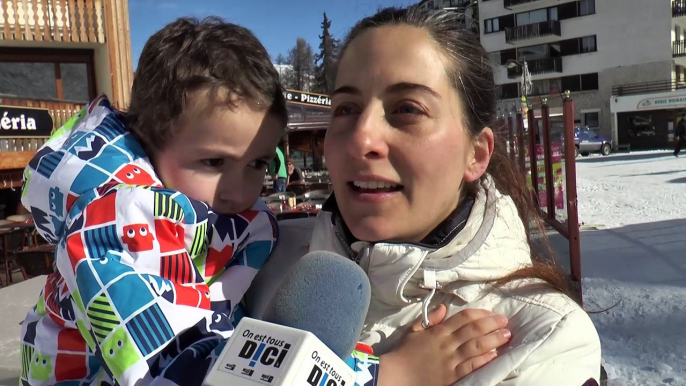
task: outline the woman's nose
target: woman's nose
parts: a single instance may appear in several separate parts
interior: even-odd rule
[[[388,153],[388,145],[386,141],[386,132],[387,128],[383,120],[383,113],[378,114],[364,112],[357,121],[355,126],[351,132],[351,136],[348,147],[348,151],[355,157],[366,159],[377,159],[387,157]]]

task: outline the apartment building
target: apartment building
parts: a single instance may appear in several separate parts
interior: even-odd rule
[[[662,87],[665,92],[675,91],[684,79],[684,66],[686,62],[686,47],[683,42],[686,19],[680,12],[686,13],[686,7],[678,7],[685,1],[650,0],[479,0],[481,42],[489,53],[495,68],[495,80],[499,87],[500,111],[504,114],[520,107],[522,94],[521,83],[523,65],[525,61],[532,78],[527,102],[536,109],[546,98],[554,114],[558,111],[564,91],[571,90],[575,105],[575,122],[597,130],[600,135],[611,137],[614,144],[631,144],[633,148],[652,148],[669,146],[671,123],[679,112],[672,105],[669,113],[662,112],[659,119],[642,117],[637,119],[619,115],[611,105],[621,95],[647,89],[651,92]],[[654,126],[651,130],[636,129],[634,119],[644,126],[646,119]],[[653,85],[641,88],[636,84]]]
[[[477,33],[479,29],[478,20],[478,0],[422,0],[416,4],[416,6],[423,9],[441,9],[455,11],[464,14],[464,22],[466,27]]]

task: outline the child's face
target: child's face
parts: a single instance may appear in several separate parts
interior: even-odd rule
[[[193,199],[208,203],[215,212],[223,214],[234,214],[251,208],[258,198],[262,188],[267,165],[275,156],[275,149],[283,133],[284,127],[280,119],[266,111],[258,111],[243,103],[232,109],[220,107],[203,114],[183,114],[177,123],[175,129],[176,135],[164,150],[157,153],[154,158],[155,168],[165,187],[179,191]],[[187,111],[201,111],[189,104]]]

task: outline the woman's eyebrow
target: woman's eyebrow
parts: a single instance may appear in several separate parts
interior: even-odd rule
[[[440,94],[431,88],[427,86],[420,84],[409,82],[401,82],[392,85],[386,88],[386,93],[392,94],[411,91],[416,91],[425,92],[430,94],[437,99],[441,99]]]
[[[440,94],[431,88],[427,86],[421,84],[410,82],[400,82],[395,84],[391,85],[386,88],[385,92],[389,94],[395,94],[403,92],[414,91],[426,92],[430,94],[437,99],[441,99]],[[342,94],[361,95],[362,93],[360,90],[352,86],[341,86],[334,91],[331,95],[332,98],[335,95]]]
[[[354,87],[350,86],[342,86],[333,91],[333,93],[329,96],[332,97],[338,94],[344,94],[361,95],[361,91],[358,89]]]

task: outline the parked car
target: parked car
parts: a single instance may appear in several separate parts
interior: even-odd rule
[[[604,156],[610,155],[612,151],[612,142],[610,139],[600,136],[592,130],[587,127],[577,126],[579,127],[575,127],[575,143],[576,147],[575,158],[579,155],[586,156],[592,153],[599,153]]]

